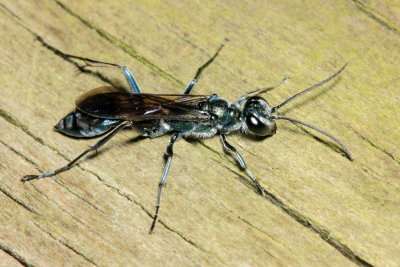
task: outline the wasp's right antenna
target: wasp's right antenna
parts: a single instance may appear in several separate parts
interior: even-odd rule
[[[287,120],[291,122],[303,125],[321,133],[322,134],[328,137],[337,143],[345,153],[349,160],[353,161],[354,159],[353,157],[344,144],[338,139],[332,135],[325,131],[317,127],[307,123],[300,121],[299,120],[287,117],[275,115],[271,116],[271,119],[278,120]]]
[[[290,78],[287,76],[285,76],[281,81],[274,85],[273,86],[264,88],[258,89],[254,91],[247,93],[239,98],[235,103],[239,105],[240,105],[246,100],[251,97],[258,95],[262,93],[267,92],[271,90],[276,88],[285,82],[285,81]]]

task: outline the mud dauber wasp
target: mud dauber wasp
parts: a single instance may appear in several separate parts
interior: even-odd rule
[[[330,134],[312,125],[295,119],[274,114],[278,109],[300,96],[323,85],[341,73],[347,64],[326,79],[294,95],[275,107],[271,107],[266,100],[258,96],[279,86],[288,78],[286,77],[273,86],[256,90],[245,94],[232,103],[220,98],[217,94],[207,95],[194,95],[190,94],[200,77],[204,69],[213,62],[227,41],[226,38],[211,58],[198,69],[193,79],[184,89],[183,94],[148,94],[142,93],[134,77],[127,67],[119,65],[66,54],[50,46],[39,37],[37,39],[44,45],[65,58],[82,60],[88,67],[115,67],[121,69],[129,85],[131,92],[122,92],[115,87],[105,86],[93,89],[82,95],[76,101],[76,110],[68,114],[55,126],[56,130],[68,136],[83,138],[96,137],[106,133],[108,134],[86,150],[66,165],[56,170],[38,175],[25,175],[21,181],[25,181],[52,176],[67,170],[73,166],[79,159],[91,151],[96,151],[124,128],[132,126],[140,129],[145,137],[154,138],[170,133],[172,134],[166,150],[166,162],[159,186],[155,213],[150,230],[150,234],[154,229],[158,216],[160,205],[162,190],[165,183],[173,155],[173,146],[179,138],[190,138],[195,139],[210,138],[218,134],[224,149],[234,154],[240,166],[252,180],[262,196],[266,196],[264,190],[248,167],[240,154],[226,139],[226,135],[235,132],[262,137],[272,136],[277,131],[275,120],[287,120],[307,127],[317,131],[331,139],[339,145],[349,159],[354,160],[344,144]]]

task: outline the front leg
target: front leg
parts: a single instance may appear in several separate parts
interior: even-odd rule
[[[224,148],[229,151],[234,153],[240,166],[248,175],[257,187],[261,195],[264,197],[266,196],[265,192],[262,186],[261,186],[256,178],[253,174],[248,168],[245,163],[244,160],[237,150],[229,143],[227,142],[226,137],[223,133],[220,133],[220,138]]]

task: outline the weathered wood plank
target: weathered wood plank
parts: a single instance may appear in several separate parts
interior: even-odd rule
[[[0,80],[2,86],[0,102],[0,178],[2,211],[0,244],[16,253],[15,263],[38,265],[158,265],[163,263],[193,265],[229,264],[274,265],[349,265],[353,264],[394,265],[400,261],[398,252],[400,208],[399,184],[400,168],[399,94],[399,32],[388,24],[379,23],[359,7],[360,3],[377,12],[393,25],[398,25],[398,18],[360,1],[333,2],[251,1],[196,3],[137,1],[92,2],[42,1],[28,2],[3,1],[0,11],[0,31],[5,33],[1,41]],[[54,169],[66,163],[94,141],[68,139],[52,131],[51,127],[73,107],[75,97],[87,90],[105,84],[95,75],[75,75],[76,68],[34,41],[34,34],[40,35],[49,43],[66,52],[130,66],[144,91],[155,93],[180,93],[195,71],[215,50],[225,36],[231,39],[215,63],[206,71],[195,90],[199,94],[217,93],[232,100],[255,88],[273,84],[286,75],[292,77],[286,84],[266,96],[271,103],[275,104],[304,88],[327,77],[348,61],[349,66],[337,81],[282,110],[286,115],[304,120],[328,130],[347,144],[357,160],[351,163],[326,141],[318,142],[307,133],[287,123],[279,123],[278,135],[260,142],[237,136],[230,137],[270,195],[267,200],[258,196],[231,159],[225,157],[217,138],[200,142],[179,142],[161,207],[161,220],[154,235],[148,235],[158,181],[163,165],[162,156],[169,137],[129,142],[136,135],[126,130],[114,139],[95,157],[88,157],[76,167],[54,178],[25,184],[18,182],[22,175]],[[120,84],[124,82],[119,72],[111,69],[100,69],[100,73]]]

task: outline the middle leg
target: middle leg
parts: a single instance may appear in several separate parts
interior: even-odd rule
[[[215,59],[228,40],[229,39],[225,38],[219,47],[214,55],[204,64],[198,69],[196,73],[194,78],[188,84],[185,88],[183,94],[190,94],[191,91],[196,84],[200,77],[203,70],[211,64]]]
[[[179,139],[180,135],[181,137],[180,133],[174,133],[171,137],[170,141],[167,147],[165,154],[167,156],[167,160],[164,169],[161,179],[160,179],[158,192],[156,206],[155,214],[154,215],[152,224],[149,231],[150,235],[153,232],[158,216],[160,205],[161,200],[162,190],[166,182],[166,180],[169,170],[173,155],[173,147],[174,143]]]

